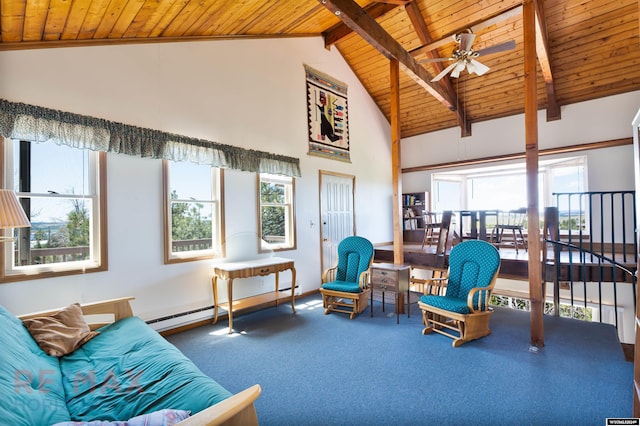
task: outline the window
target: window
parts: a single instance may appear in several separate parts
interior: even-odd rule
[[[52,142],[40,143],[25,141],[12,141],[4,139],[3,144],[4,159],[2,163],[5,188],[14,189],[31,223],[30,228],[13,229],[14,245],[2,244],[2,282],[41,278],[79,273],[107,270],[105,189],[106,173],[106,154],[59,145]]]
[[[222,256],[221,242],[223,238],[223,211],[222,207],[223,201],[222,189],[223,175],[222,170],[206,165],[200,165],[189,162],[176,162],[163,160],[164,189],[165,205],[164,211],[165,223],[165,263],[171,263],[218,257]]]
[[[294,196],[295,184],[293,178],[289,177],[266,174],[258,174],[259,223],[260,251],[296,249],[294,205]]]
[[[505,211],[527,206],[526,191],[526,171],[524,163],[494,166],[440,173],[433,173],[432,178],[433,205],[435,211],[468,209],[475,210],[501,210]],[[581,157],[539,161],[539,200],[541,211],[544,207],[555,205],[556,201],[552,196],[553,193],[564,192],[579,192],[586,191],[586,157]]]

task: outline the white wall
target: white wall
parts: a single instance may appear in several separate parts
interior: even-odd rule
[[[390,132],[388,123],[336,50],[326,51],[320,38],[295,38],[276,40],[251,40],[68,48],[9,52],[0,52],[0,98],[37,105],[288,156],[300,158],[302,177],[296,180],[297,249],[278,254],[295,259],[299,289],[305,293],[319,287],[321,271],[320,260],[318,170],[356,175],[356,227],[358,233],[375,243],[392,241]],[[161,161],[108,154],[108,177],[109,270],[105,272],[0,285],[0,303],[17,314],[60,306],[76,301],[85,302],[129,295],[135,296],[134,311],[145,320],[212,305],[209,261],[163,265],[163,254]],[[347,83],[352,164],[308,155],[304,63]],[[226,239],[242,233],[256,232],[255,174],[227,169],[225,176]],[[237,294],[251,294],[269,290],[274,282],[271,275],[263,280],[246,280]],[[210,317],[210,311],[182,318],[178,322]],[[284,271],[281,275],[281,287],[290,286],[290,274]],[[227,295],[223,287],[219,292],[224,301]]]

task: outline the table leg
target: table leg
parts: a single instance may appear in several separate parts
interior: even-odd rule
[[[216,324],[218,319],[218,303],[217,282],[218,277],[215,274],[212,278],[212,287],[214,303],[214,318],[212,324]]]
[[[276,291],[275,297],[275,301],[276,307],[278,306],[279,296],[279,271],[276,271],[275,274],[275,293]]]
[[[370,283],[370,317],[373,317],[373,295],[374,291],[373,284]]]
[[[232,291],[233,279],[228,279],[228,284],[227,288],[228,292],[228,305],[229,307],[228,312],[229,334],[233,334],[233,306],[232,302],[233,300]]]
[[[399,307],[400,297],[400,292],[396,290],[395,294],[396,304],[396,312],[397,324],[399,324],[399,311],[400,311]]]
[[[292,310],[294,314],[296,313],[295,306],[295,291],[296,275],[296,271],[295,267],[292,267],[291,270],[292,279],[291,290],[291,304]]]
[[[410,298],[410,286],[407,286],[407,317],[410,318]]]

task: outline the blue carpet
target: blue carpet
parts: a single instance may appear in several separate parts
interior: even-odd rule
[[[452,349],[451,339],[437,334],[423,335],[419,308],[412,304],[410,318],[402,314],[398,325],[391,304],[383,314],[379,302],[374,302],[374,317],[367,310],[352,320],[343,314],[324,315],[320,295],[299,299],[296,304],[298,314],[292,315],[290,305],[286,304],[234,318],[234,334],[229,335],[226,321],[169,336],[168,340],[177,346],[207,374],[234,393],[256,383],[262,385],[262,394],[255,404],[261,425],[404,425],[433,424],[604,425],[606,417],[628,417],[632,416],[633,364],[625,361],[615,328],[608,325],[545,316],[545,347],[538,353],[529,352],[529,313],[496,307],[491,319],[492,335]]]

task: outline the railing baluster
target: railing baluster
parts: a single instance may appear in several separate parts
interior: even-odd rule
[[[575,309],[577,295],[574,286],[577,280],[582,281],[584,299],[578,305],[587,310],[590,302],[598,304],[599,321],[603,321],[605,298],[612,298],[614,318],[610,321],[618,328],[619,295],[618,282],[627,282],[632,285],[633,305],[635,311],[637,292],[637,279],[636,275],[638,252],[638,236],[635,191],[595,191],[579,193],[554,193],[556,209],[560,206],[567,208],[566,215],[567,219],[566,242],[559,236],[554,242],[552,235],[545,239],[545,243],[552,244],[555,252],[567,251],[565,259],[566,273],[562,272],[562,257],[554,257],[557,284],[562,280],[568,280],[570,285],[568,294],[572,315]],[[559,291],[554,289],[554,304],[559,303]],[[595,296],[589,297],[589,290],[597,291],[597,301]],[[574,264],[576,254],[580,258],[581,265]],[[627,208],[633,211],[633,215],[627,215]],[[578,197],[578,208],[574,197]],[[579,279],[576,274],[583,275]]]

